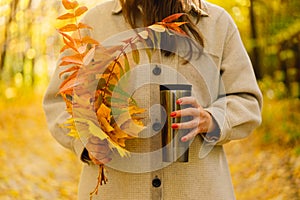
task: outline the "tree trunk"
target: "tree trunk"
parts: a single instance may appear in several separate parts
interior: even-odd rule
[[[8,19],[6,24],[5,24],[4,41],[3,45],[2,46],[1,52],[0,69],[0,73],[3,70],[5,62],[7,51],[8,44],[10,39],[9,36],[9,29],[11,22],[12,22],[16,12],[17,6],[19,2],[19,0],[13,0],[10,5],[11,9],[10,16],[9,14],[9,19]]]
[[[260,50],[257,43],[258,38],[257,33],[256,25],[257,27],[257,25],[255,17],[254,5],[254,0],[250,0],[250,8],[249,12],[250,18],[250,23],[251,37],[254,45],[250,54],[250,56],[253,66],[255,73],[257,79],[262,79],[261,69],[260,62]]]

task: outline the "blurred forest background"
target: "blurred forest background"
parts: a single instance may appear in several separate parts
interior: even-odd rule
[[[80,162],[68,151],[59,146],[50,135],[47,129],[43,112],[41,106],[42,96],[55,67],[59,51],[62,45],[61,37],[56,31],[58,24],[56,17],[63,12],[60,0],[47,1],[35,0],[0,0],[0,163],[0,199],[75,199],[80,169]],[[258,81],[264,95],[263,124],[246,140],[232,142],[225,146],[227,152],[237,198],[239,200],[267,199],[278,200],[284,199],[295,200],[300,199],[300,101],[300,0],[209,0],[223,7],[231,14],[238,26],[243,40],[252,60]],[[91,7],[102,0],[78,0],[82,4]]]

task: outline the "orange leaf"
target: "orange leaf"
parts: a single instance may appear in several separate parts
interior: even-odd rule
[[[70,19],[74,18],[76,16],[72,13],[67,13],[65,14],[64,14],[58,17],[57,19],[61,20]]]
[[[76,31],[78,29],[76,24],[70,24],[63,26],[64,27],[57,29],[61,32],[67,32]]]
[[[58,32],[70,41],[70,42],[74,43],[74,39],[69,35],[65,33],[61,32]]]
[[[67,83],[73,79],[75,80],[77,76],[78,72],[76,71],[73,73],[64,80],[61,84],[59,88],[62,89]]]
[[[80,66],[76,65],[76,66],[71,67],[61,72],[60,71],[59,78],[61,78],[61,76],[65,73],[75,71],[80,69]]]
[[[66,50],[70,48],[68,45],[64,45],[60,50],[60,54],[61,53]]]
[[[73,79],[71,79],[64,84],[59,90],[59,93],[63,93],[70,90],[73,90],[74,87],[80,84],[74,77]]]
[[[76,55],[66,56],[64,57],[60,60],[73,63],[80,64],[82,65],[83,63],[82,59],[80,54],[74,54]]]
[[[99,42],[95,40],[88,36],[84,36],[86,37],[82,38],[82,42],[84,43],[93,44],[99,45]]]
[[[172,30],[174,30],[176,32],[186,35],[186,34],[177,24],[171,23],[170,24],[166,24],[166,26]],[[180,25],[182,25],[182,23],[185,24],[183,22],[181,23],[181,22],[177,22],[181,24]]]
[[[78,53],[82,54],[86,52],[88,44],[84,44],[79,47],[78,48]]]
[[[91,29],[93,28],[83,23],[79,23],[78,25],[78,29],[82,29],[87,28],[87,29]]]
[[[174,22],[173,21],[178,19],[179,18],[183,15],[185,15],[185,13],[176,13],[178,14],[174,14],[167,17],[162,20],[162,22],[168,22],[166,23],[170,22]]]
[[[64,37],[63,39],[64,43],[69,47],[73,49],[74,51],[78,52],[77,48],[78,47],[74,45],[77,45],[71,42],[68,42]]]
[[[84,65],[88,65],[94,57],[95,47],[94,47],[90,49],[84,57],[83,59],[83,63]]]
[[[66,66],[71,64],[75,64],[74,63],[65,61],[63,61],[57,66],[61,67],[59,66]]]
[[[173,22],[170,24],[168,24],[169,27],[169,25],[173,26],[177,26],[178,27],[184,24],[189,23],[187,22]]]
[[[86,6],[82,6],[78,8],[75,10],[75,16],[77,17],[85,13],[88,9]]]
[[[62,1],[62,3],[65,9],[69,10],[74,9],[78,6],[78,2],[77,1],[63,0]]]
[[[130,43],[132,50],[132,56],[135,63],[138,64],[140,60],[139,51],[138,52],[136,44],[132,43]]]

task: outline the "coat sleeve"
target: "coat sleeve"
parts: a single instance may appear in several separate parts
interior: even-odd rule
[[[59,77],[59,73],[64,69],[60,67],[57,67],[51,79],[43,99],[43,106],[46,117],[48,128],[54,138],[64,147],[74,152],[80,158],[81,154],[83,151],[84,147],[80,139],[76,139],[68,135],[69,130],[64,128],[63,129],[61,125],[71,116],[67,112],[65,103],[61,96],[58,93],[60,84],[65,79]]]
[[[221,57],[220,72],[220,82],[224,89],[219,98],[209,106],[206,110],[211,113],[219,128],[219,135],[213,144],[221,145],[230,141],[244,138],[248,136],[254,129],[260,125],[261,121],[262,95],[257,83],[251,62],[243,44],[238,29],[231,18],[227,13],[229,24],[223,46],[223,50],[220,56]],[[209,138],[210,134],[208,132],[207,137]],[[211,133],[213,137],[215,133]]]

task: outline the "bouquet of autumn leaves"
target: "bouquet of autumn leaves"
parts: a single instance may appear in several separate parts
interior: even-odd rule
[[[131,155],[125,148],[125,140],[137,137],[144,127],[142,119],[139,115],[145,111],[137,105],[136,101],[118,83],[121,78],[132,68],[132,60],[135,64],[139,64],[140,56],[136,45],[141,44],[145,46],[148,57],[151,60],[152,51],[147,48],[147,40],[150,40],[154,44],[158,37],[155,33],[168,32],[171,34],[170,30],[181,34],[185,34],[180,27],[184,22],[172,22],[184,14],[181,13],[172,15],[159,22],[148,27],[134,36],[123,41],[122,45],[113,46],[108,48],[100,45],[99,42],[87,35],[81,34],[88,29],[93,29],[89,25],[78,22],[78,18],[84,14],[88,9],[86,6],[79,6],[78,1],[62,0],[62,3],[67,12],[56,19],[68,22],[57,30],[62,36],[64,44],[59,53],[69,52],[61,57],[61,61],[59,65],[63,69],[59,76],[64,75],[68,77],[62,81],[58,92],[63,98],[66,104],[67,111],[71,117],[62,125],[70,130],[69,135],[83,140],[91,135],[95,136],[103,140],[107,140],[108,144],[112,151],[116,152],[122,157]],[[91,197],[98,192],[98,186],[108,181],[104,174],[104,166],[100,164],[99,171],[98,184],[93,192],[91,192]],[[128,49],[131,49],[131,60],[127,54]]]

